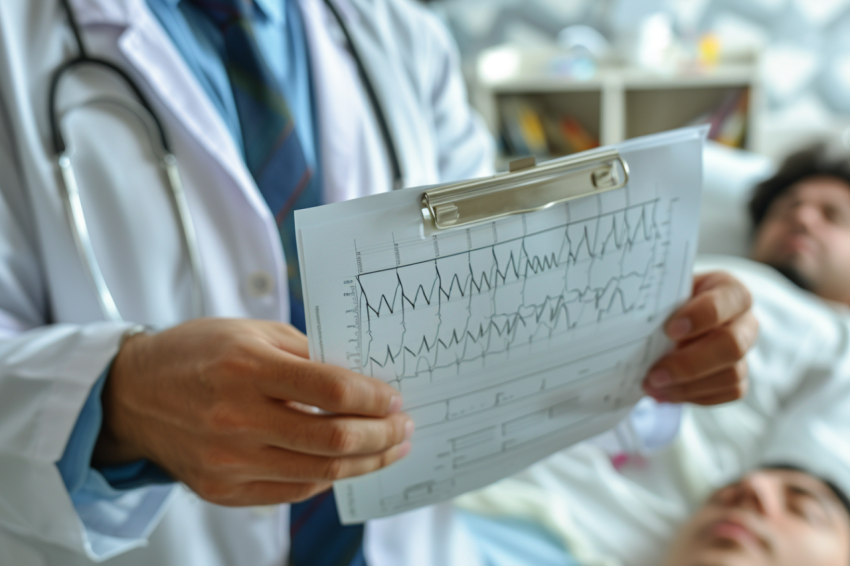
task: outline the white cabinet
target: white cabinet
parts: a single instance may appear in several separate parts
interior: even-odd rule
[[[532,153],[547,155],[562,155],[578,149],[588,137],[603,145],[614,143],[630,138],[680,127],[705,119],[714,120],[713,134],[727,133],[726,142],[757,151],[758,130],[763,104],[754,65],[722,66],[671,74],[661,74],[639,69],[618,67],[604,68],[585,81],[533,71],[536,66],[525,60],[516,66],[520,71],[510,76],[490,78],[479,73],[473,89],[473,99],[493,132],[503,138],[503,157]],[[567,130],[579,132],[578,143],[566,143],[559,137]],[[541,133],[546,136],[546,152],[535,137]]]

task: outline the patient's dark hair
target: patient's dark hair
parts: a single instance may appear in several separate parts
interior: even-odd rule
[[[786,158],[779,170],[770,178],[757,185],[749,204],[749,211],[754,229],[758,228],[765,217],[772,203],[788,189],[799,182],[812,177],[835,177],[842,180],[850,186],[850,161],[849,157],[837,158],[828,154],[826,143],[818,143],[792,154]]]

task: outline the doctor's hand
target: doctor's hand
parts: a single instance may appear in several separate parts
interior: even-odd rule
[[[202,319],[186,323],[154,335],[139,334],[127,340],[114,361],[103,392],[104,421],[93,458],[93,465],[115,465],[147,458],[208,501],[227,506],[260,505],[302,500],[330,487],[332,481],[377,470],[399,460],[409,452],[413,423],[401,410],[402,401],[397,391],[383,382],[341,368],[309,361],[306,336],[287,324],[249,320]],[[320,408],[333,414],[313,413],[307,406]]]
[[[751,311],[752,299],[750,293],[742,283],[727,273],[713,272],[695,276],[692,297],[665,323],[665,332],[676,344],[675,349],[663,357],[651,368],[644,383],[644,388],[649,395],[662,402],[689,402],[701,405],[713,405],[741,399],[748,389],[746,354],[755,343],[758,333],[758,323]]]

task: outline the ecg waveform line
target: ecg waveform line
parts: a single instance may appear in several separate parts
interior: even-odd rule
[[[474,344],[478,344],[483,340],[488,341],[494,331],[498,338],[512,335],[518,326],[529,327],[528,319],[532,319],[536,325],[544,324],[550,330],[556,329],[562,315],[567,329],[575,328],[576,324],[570,320],[568,305],[563,302],[563,297],[547,297],[543,305],[533,305],[534,311],[530,316],[523,316],[517,312],[510,315],[496,315],[507,318],[502,326],[491,319],[487,324],[479,324],[477,329],[471,330],[467,328],[461,329],[459,337],[457,329],[453,329],[449,340],[445,341],[441,338],[437,337],[429,344],[425,335],[416,351],[402,344],[402,350],[394,353],[391,347],[387,347],[383,361],[370,354],[369,361],[382,368],[386,367],[388,363],[394,363],[406,353],[418,358],[424,353],[430,353],[436,349],[450,350],[452,346],[461,344],[461,340],[469,340]],[[610,312],[619,298],[622,312],[631,312],[634,307],[625,304],[622,293],[617,291],[609,302],[608,307],[601,308],[597,306],[596,310],[602,313]],[[546,322],[541,322],[546,312],[547,303],[556,299],[555,307],[550,308]],[[482,358],[478,356],[469,358],[462,355],[452,363],[463,361],[472,361]],[[448,366],[431,366],[431,370]],[[500,350],[487,352],[499,354]]]
[[[570,330],[578,325],[586,308],[591,308],[596,322],[617,309],[624,314],[638,308],[641,292],[652,287],[649,281],[655,267],[656,246],[661,236],[655,218],[657,199],[612,214],[610,229],[600,237],[597,233],[603,216],[566,224],[510,240],[427,261],[363,274],[357,277],[360,294],[361,324],[366,324],[367,352],[360,354],[375,371],[396,365],[395,379],[417,375],[422,367],[429,372],[505,351],[522,335],[530,341],[542,335],[549,338],[556,330]],[[596,287],[569,288],[570,271],[587,264],[586,275],[599,263],[613,264],[618,274],[610,277],[604,285]],[[558,294],[548,294],[536,303],[526,303],[524,295],[527,282],[537,276],[553,275],[562,271],[563,286]],[[422,334],[411,340],[407,339],[406,316],[433,307],[436,326],[433,332]],[[530,255],[526,241],[537,235],[557,230],[564,231],[559,250]],[[469,299],[465,324],[455,326],[447,332],[443,331],[444,305],[464,299]],[[422,264],[433,264],[435,278],[429,283],[418,282],[410,294],[405,287],[401,273]],[[375,324],[399,314],[402,318],[401,341],[391,336],[389,340],[376,336]],[[369,276],[395,271],[395,287],[391,293],[372,293]],[[517,290],[522,304],[512,312],[498,312],[495,308],[496,294]],[[651,244],[652,248],[640,262],[642,269],[623,270],[624,259],[641,244]],[[443,274],[439,266],[450,257],[468,255],[467,273]],[[491,295],[493,308],[476,324],[471,302],[474,295]],[[472,254],[489,248],[492,264],[477,275],[473,267]],[[516,242],[520,243],[518,255],[511,250],[506,260],[501,262],[496,250]],[[638,296],[629,301],[623,288],[630,280]],[[579,238],[570,237],[570,227],[584,224]],[[630,222],[628,212],[640,208],[640,214],[636,221]],[[448,360],[443,364],[441,352],[447,352]]]
[[[519,263],[511,250],[504,270],[499,268],[495,248],[509,243],[502,242],[485,247],[491,248],[496,269],[495,274],[488,277],[488,272],[482,271],[477,281],[470,265],[469,284],[461,284],[458,273],[452,276],[447,291],[442,284],[442,276],[434,281],[440,283],[438,288],[439,298],[452,299],[452,291],[456,288],[461,297],[465,297],[472,287],[476,292],[489,291],[495,288],[500,280],[505,284],[508,277],[512,272],[515,279],[526,279],[530,270],[534,276],[548,269],[560,268],[565,265],[577,264],[582,248],[586,249],[589,258],[594,259],[604,256],[609,241],[613,238],[615,247],[619,251],[634,246],[642,225],[644,241],[649,241],[654,237],[652,225],[646,221],[646,213],[644,209],[639,219],[633,234],[629,237],[628,220],[623,220],[624,230],[618,230],[616,218],[612,223],[612,227],[602,244],[602,250],[598,253],[594,253],[590,243],[591,238],[588,227],[584,227],[582,236],[573,252],[570,236],[565,233],[565,239],[570,249],[565,259],[557,258],[555,251],[543,256],[529,255],[523,241]],[[384,304],[391,315],[395,313],[397,296],[393,296],[393,306],[384,294],[380,296],[377,309],[368,299],[368,294],[362,284],[362,278],[368,274],[357,276],[360,288],[367,301],[367,317],[373,314],[380,316]],[[425,291],[424,285],[418,285],[412,300],[403,290],[403,285],[399,277],[399,287],[402,291],[401,300],[415,309],[420,293],[427,306],[432,304],[435,289],[433,285],[430,292]],[[452,255],[464,255],[483,249],[479,248]],[[397,271],[410,266],[403,266],[389,269]],[[524,269],[519,266],[525,256]],[[437,259],[445,259],[451,256],[444,256]],[[526,235],[522,240],[530,238]],[[427,260],[431,263],[437,260]]]

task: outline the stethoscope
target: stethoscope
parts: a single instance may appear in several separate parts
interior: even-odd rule
[[[88,106],[106,106],[117,107],[135,116],[146,127],[151,144],[163,170],[180,226],[193,277],[193,291],[192,310],[194,317],[202,317],[204,312],[201,263],[198,243],[177,163],[164,128],[149,102],[133,79],[119,67],[108,61],[89,55],[82,40],[80,28],[68,0],[60,0],[68,18],[78,50],[78,55],[60,66],[52,76],[49,97],[49,115],[52,141],[61,176],[64,204],[78,254],[86,267],[102,311],[107,320],[119,322],[124,321],[105,280],[94,250],[86,222],[77,181],[70,157],[72,153],[65,141],[57,114],[56,101],[61,80],[68,72],[83,66],[94,66],[115,73],[129,88],[137,100],[129,101],[110,96],[103,96],[87,100],[72,107],[66,113]],[[376,119],[387,152],[393,180],[392,188],[400,188],[403,184],[403,176],[398,156],[386,118],[362,59],[343,19],[331,0],[324,1],[338,23],[346,40]]]

